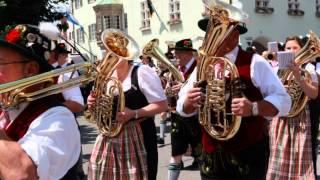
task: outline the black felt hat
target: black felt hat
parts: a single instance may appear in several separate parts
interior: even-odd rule
[[[206,31],[209,20],[209,18],[207,17],[204,18],[198,21],[198,26],[201,30]],[[236,28],[239,32],[240,34],[244,34],[249,30],[246,27],[245,23],[239,23]]]
[[[193,49],[193,47],[191,39],[182,39],[184,40],[177,41],[175,45],[175,49],[174,47],[175,50],[190,51],[195,51],[197,50]]]
[[[40,66],[41,72],[49,71],[53,69],[51,65],[46,61],[49,59],[51,46],[51,41],[45,36],[41,34],[37,26],[20,24],[14,27],[8,28],[4,31],[0,33],[0,46],[9,48],[14,50],[18,52],[28,58],[36,60]]]
[[[55,52],[60,53],[64,53],[68,54],[72,52],[68,50],[67,49],[66,44],[64,43],[59,43],[55,46],[57,47],[54,49]]]

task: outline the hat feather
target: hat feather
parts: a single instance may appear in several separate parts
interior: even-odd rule
[[[40,33],[48,38],[52,40],[58,40],[60,33],[59,29],[58,28],[55,24],[48,22],[40,22],[39,27]]]

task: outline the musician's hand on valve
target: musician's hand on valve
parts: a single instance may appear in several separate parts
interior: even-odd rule
[[[188,91],[185,102],[184,103],[184,107],[187,108],[195,108],[200,107],[202,95],[201,88],[195,87],[193,88],[192,88]]]
[[[126,123],[127,122],[131,119],[133,119],[135,117],[135,113],[134,110],[130,109],[126,107],[125,108],[123,112],[118,112],[117,115],[117,120],[120,122]]]
[[[177,95],[181,88],[182,84],[181,82],[175,82],[173,86],[172,87],[172,92],[176,95]]]
[[[95,98],[96,100],[94,91],[91,91],[89,97],[88,95],[87,102],[88,108],[90,111],[93,107],[95,103]]]
[[[239,116],[245,117],[253,115],[252,114],[252,102],[245,98],[236,98],[232,99],[231,109],[233,114]]]
[[[301,78],[301,73],[300,68],[297,64],[293,62],[293,64],[292,62],[289,66],[289,68],[292,72],[295,78],[296,79],[300,80]]]

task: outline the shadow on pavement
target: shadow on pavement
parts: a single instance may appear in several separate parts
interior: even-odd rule
[[[94,143],[97,136],[97,133],[96,128],[86,125],[80,125],[81,139],[82,144],[92,144]]]

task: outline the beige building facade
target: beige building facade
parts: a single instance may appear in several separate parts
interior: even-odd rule
[[[74,31],[69,33],[72,40],[72,38],[82,46],[96,55],[98,59],[102,58],[104,52],[100,37],[102,30],[108,28],[116,28],[126,32],[134,38],[142,49],[145,44],[154,38],[160,39],[160,47],[164,52],[167,51],[167,45],[184,38],[191,38],[194,42],[195,49],[200,47],[202,41],[198,40],[205,35],[197,26],[198,20],[202,19],[205,13],[205,7],[201,0],[151,0],[152,6],[155,10],[150,17],[150,4],[145,0],[73,0],[73,9],[74,15],[79,21],[84,28],[87,35],[83,35],[76,26]],[[265,45],[266,41],[283,41],[287,35],[305,35],[310,29],[320,35],[320,6],[318,0],[241,0],[243,6],[243,10],[249,14],[249,18],[246,23],[249,31],[241,37],[240,43],[245,47],[250,44],[256,39]],[[226,2],[236,4],[238,0],[225,0]]]

